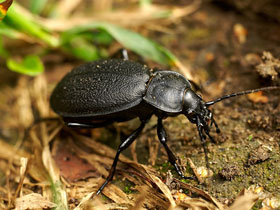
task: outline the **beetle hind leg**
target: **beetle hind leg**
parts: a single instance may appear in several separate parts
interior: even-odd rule
[[[129,60],[129,58],[127,50],[124,48],[120,48],[122,49],[117,50],[117,52],[116,52],[110,57],[114,58],[118,58],[119,59],[120,58],[124,60]]]
[[[160,118],[158,118],[157,130],[158,136],[159,139],[161,143],[164,147],[167,153],[169,161],[174,167],[177,173],[184,179],[190,179],[194,180],[196,178],[192,177],[188,177],[184,176],[184,175],[177,163],[176,164],[177,159],[170,149],[167,144],[167,135],[162,123],[162,119]]]
[[[124,60],[129,60],[129,58],[127,50],[123,48],[122,50],[121,48],[121,52]]]

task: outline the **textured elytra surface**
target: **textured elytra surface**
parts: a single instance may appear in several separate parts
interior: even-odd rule
[[[168,71],[157,71],[149,84],[146,95],[145,94],[144,100],[148,103],[157,108],[163,111],[173,113],[181,112],[183,104],[182,103],[183,95],[186,88],[191,88],[191,84],[180,74],[176,72]]]
[[[54,90],[51,97],[51,107],[55,112],[64,117],[82,117],[95,116],[119,112],[137,105],[142,101],[142,98],[146,91],[146,83],[148,82],[151,73],[149,68],[136,62],[114,59],[110,59],[84,64],[74,69],[64,77]]]

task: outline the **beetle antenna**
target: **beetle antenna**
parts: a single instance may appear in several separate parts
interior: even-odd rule
[[[270,86],[272,87],[267,87],[251,90],[244,91],[230,94],[228,95],[223,96],[212,101],[207,102],[204,104],[208,107],[212,105],[225,99],[231,98],[232,97],[244,95],[253,93],[261,91],[270,90],[280,89],[280,87],[276,86]]]

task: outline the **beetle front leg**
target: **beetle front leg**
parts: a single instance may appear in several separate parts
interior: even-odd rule
[[[206,163],[207,169],[211,168],[209,166],[208,154],[208,150],[206,144],[206,138],[202,131],[202,126],[204,125],[202,125],[200,120],[198,116],[197,119],[197,125],[196,123],[198,131],[202,144],[205,156]]]
[[[162,123],[162,118],[158,118],[157,131],[158,137],[161,143],[164,147],[167,153],[169,161],[174,167],[176,171],[182,178],[187,179],[195,179],[192,177],[188,177],[184,176],[180,168],[177,163],[176,164],[177,159],[170,149],[169,148],[167,144],[167,135]]]
[[[117,152],[114,159],[113,163],[109,172],[109,174],[105,181],[102,185],[98,190],[96,193],[96,195],[100,194],[104,188],[112,179],[115,173],[116,168],[118,160],[119,160],[119,156],[121,152],[130,146],[140,133],[143,129],[147,121],[147,120],[143,121],[142,121],[141,125],[125,140],[119,145]]]

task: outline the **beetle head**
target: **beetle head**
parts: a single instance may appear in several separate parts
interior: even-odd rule
[[[189,89],[185,92],[184,96],[183,107],[183,111],[187,118],[193,123],[197,123],[197,117],[199,117],[201,121],[203,121],[208,122],[211,118],[212,114],[210,110],[209,111],[205,105],[205,103],[202,99],[200,95],[196,94],[193,90]]]
[[[208,109],[207,105],[203,100],[200,95],[196,94],[193,90],[189,89],[187,89],[184,95],[183,112],[190,122],[196,124],[201,138],[205,139],[205,134],[212,140],[214,141],[210,134],[209,135],[210,129],[209,125],[212,126],[213,122],[216,127],[216,132],[219,133],[220,131],[213,117],[212,111]]]

